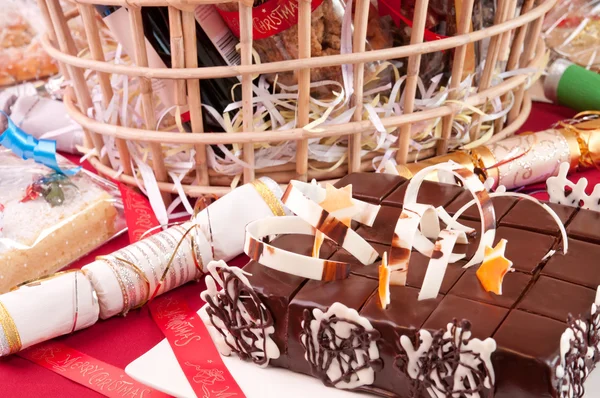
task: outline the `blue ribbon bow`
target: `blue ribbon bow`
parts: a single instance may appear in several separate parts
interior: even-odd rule
[[[0,144],[10,150],[15,154],[23,159],[34,159],[35,162],[42,164],[52,169],[58,173],[70,176],[77,174],[81,168],[80,166],[66,170],[59,167],[56,157],[56,142],[53,140],[38,139],[26,133],[13,122],[5,112],[0,111],[7,119],[8,126],[6,130],[0,134]]]

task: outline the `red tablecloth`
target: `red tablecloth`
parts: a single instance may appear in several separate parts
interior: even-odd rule
[[[82,352],[113,365],[123,368],[155,345],[164,337],[151,318],[147,307],[131,312],[125,317],[116,317],[105,321],[101,321],[92,327],[61,338],[59,340]],[[23,397],[100,397],[101,395],[15,355],[0,360],[0,397],[18,398]],[[535,103],[531,115],[521,131],[535,131],[545,129],[557,121],[574,116],[574,112],[570,109],[546,104]],[[199,309],[202,303],[198,295],[204,288],[204,283],[190,283],[168,294],[185,298],[193,310]],[[80,267],[92,261],[96,256],[110,253],[129,244],[128,235],[124,234],[77,262],[73,267]],[[600,182],[600,173],[596,169],[577,174],[574,179],[585,176],[590,182],[590,186]],[[244,260],[239,259],[237,266]]]

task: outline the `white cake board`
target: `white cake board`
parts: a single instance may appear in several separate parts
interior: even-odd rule
[[[222,357],[225,364],[248,398],[304,398],[308,397],[331,398],[346,398],[353,396],[369,396],[364,394],[359,395],[348,391],[325,387],[318,379],[279,368],[261,368],[252,363],[243,361],[236,357]],[[179,365],[175,356],[167,340],[165,339],[149,351],[128,365],[124,371],[132,378],[157,390],[179,398],[197,398]],[[600,397],[600,369],[592,373],[586,383],[586,397]]]

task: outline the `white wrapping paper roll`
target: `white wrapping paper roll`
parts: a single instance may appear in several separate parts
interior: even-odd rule
[[[243,253],[246,225],[256,220],[271,216],[282,216],[287,214],[292,215],[284,207],[280,200],[283,194],[278,184],[269,178],[263,177],[257,181],[241,186],[218,200],[199,213],[196,217],[195,221],[208,241],[212,243],[214,254],[214,260],[221,260],[228,261]]]
[[[175,288],[189,281],[199,278],[202,274],[196,265],[192,252],[191,240],[193,235],[189,234],[183,239],[184,234],[192,227],[192,223],[188,222],[178,226],[173,227],[128,246],[85,266],[84,270],[91,281],[97,292],[100,305],[100,318],[105,319],[118,314],[125,314],[130,310],[144,304],[153,295],[157,296]],[[172,256],[173,261],[161,285],[160,281]],[[179,248],[175,251],[179,243]]]
[[[25,285],[16,290],[0,296],[0,356],[4,356],[44,341],[88,327],[97,322],[99,313],[98,301],[91,283],[81,271],[61,273],[47,279]]]
[[[127,313],[131,309],[143,305],[150,298],[164,293],[201,276],[205,266],[211,261],[217,259],[229,260],[243,253],[246,225],[255,220],[275,215],[284,215],[285,211],[280,199],[283,193],[272,179],[262,178],[257,181],[238,188],[218,200],[199,213],[194,220],[165,230],[99,259],[83,268],[90,279],[97,292],[100,305],[100,318],[106,319],[115,315]],[[160,281],[172,256],[173,261],[161,285]],[[196,250],[196,264],[192,248],[192,239]],[[173,257],[175,250],[178,245],[177,254]]]

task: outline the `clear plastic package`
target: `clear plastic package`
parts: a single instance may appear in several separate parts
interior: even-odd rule
[[[40,44],[39,39],[41,33],[40,29],[44,26],[37,4],[31,0],[10,1],[3,5],[0,17],[0,87],[15,84],[26,81],[47,77],[58,73],[58,64],[43,49]]]
[[[8,150],[0,147],[0,293],[4,293],[18,284],[56,272],[125,230],[125,222],[122,211],[123,207],[117,187],[112,183],[84,170],[71,177],[67,177],[31,160],[23,160]],[[68,169],[76,166],[58,155],[58,165],[63,169]]]
[[[574,63],[593,71],[600,72],[600,7],[597,2],[585,0],[562,0],[549,12],[544,21],[543,32],[546,44],[551,51],[551,60],[562,58],[567,59]]]

